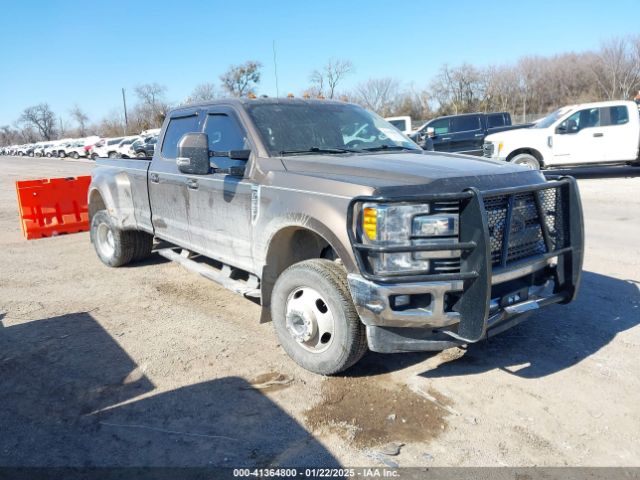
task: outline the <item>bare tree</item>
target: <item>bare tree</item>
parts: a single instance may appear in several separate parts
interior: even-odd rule
[[[134,123],[137,123],[139,128],[144,129],[160,127],[169,109],[169,105],[165,99],[166,87],[157,83],[141,84],[135,87],[135,92],[138,98],[139,103],[132,113],[134,117]]]
[[[595,56],[593,64],[593,69],[597,83],[604,97],[609,100],[620,99],[629,99],[640,83],[640,36],[620,38],[613,38],[603,43]]]
[[[51,140],[54,135],[55,129],[55,115],[47,103],[43,103],[26,108],[23,112],[19,120],[19,121],[27,126],[31,126],[36,129],[44,140]]]
[[[337,96],[336,90],[338,86],[346,76],[354,72],[354,66],[351,61],[342,59],[330,59],[326,65],[320,70],[314,70],[310,75],[309,79],[312,83],[312,87],[309,91],[326,97],[332,99]]]
[[[456,114],[474,111],[478,109],[485,100],[486,96],[485,84],[480,70],[472,65],[466,63],[457,67],[451,68],[445,64],[431,84],[431,89],[440,106],[441,113],[452,113]]]
[[[250,93],[255,93],[255,89],[260,81],[262,64],[256,61],[248,61],[243,64],[230,66],[226,72],[220,76],[223,88],[231,95],[235,97],[239,97],[244,96]]]
[[[361,83],[357,85],[353,96],[356,102],[373,111],[383,116],[390,116],[393,110],[395,102],[398,100],[399,82],[392,78],[373,78]]]
[[[78,105],[76,105],[70,110],[70,114],[75,121],[78,125],[78,133],[80,137],[86,137],[86,126],[90,118],[82,111]]]
[[[125,123],[123,113],[121,109],[115,108],[108,113],[100,122],[97,128],[97,130],[101,136],[108,137],[119,137],[123,135],[125,131]]]
[[[192,92],[187,98],[184,103],[186,104],[209,101],[216,99],[220,96],[214,84],[212,83],[204,83],[196,86]]]

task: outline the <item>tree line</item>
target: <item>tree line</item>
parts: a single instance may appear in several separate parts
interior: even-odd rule
[[[456,66],[442,65],[435,76],[425,86],[418,88],[392,77],[371,78],[358,83],[352,89],[343,89],[344,80],[357,73],[353,62],[346,59],[331,59],[323,66],[309,73],[307,86],[295,94],[302,97],[337,99],[357,103],[383,116],[410,115],[415,121],[436,116],[481,111],[508,111],[517,120],[525,121],[534,116],[540,116],[566,104],[618,99],[631,99],[640,89],[640,35],[612,38],[602,43],[597,50],[578,53],[565,53],[552,56],[525,56],[510,64],[481,66],[465,63]],[[126,125],[123,109],[116,108],[96,122],[91,122],[87,114],[77,105],[70,109],[66,118],[55,114],[46,102],[27,107],[13,124],[0,127],[0,144],[28,143],[66,137],[83,137],[92,133],[109,137],[136,133],[146,129],[159,127],[172,106],[207,101],[226,96],[239,97],[259,93],[263,67],[260,62],[251,60],[231,66],[219,78],[219,83],[210,82],[197,85],[188,97],[179,102],[168,102],[166,86],[156,83],[138,85],[134,90],[136,102],[128,112]]]

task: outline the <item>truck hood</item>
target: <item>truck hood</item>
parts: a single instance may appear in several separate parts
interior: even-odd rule
[[[518,172],[522,171],[524,167],[486,158],[426,151],[424,154],[403,153],[358,155],[329,155],[297,157],[283,157],[283,163],[287,171],[332,179],[347,180],[372,186],[385,185],[408,185],[429,183],[437,179],[467,176],[479,176]]]
[[[424,187],[431,191],[445,190],[456,191],[469,187],[484,189],[498,188],[508,186],[536,183],[544,181],[544,177],[539,173],[522,166],[485,158],[437,152],[425,152],[423,153],[403,153],[352,155],[322,155],[287,157],[282,158],[284,166],[289,174],[296,174],[317,179],[314,184],[316,190],[325,190],[321,187],[327,181],[333,184],[338,183],[372,187],[376,193],[402,191],[408,195],[424,192]]]
[[[491,134],[485,137],[485,142],[518,142],[536,139],[545,138],[548,136],[548,129],[532,128],[518,128],[520,129],[507,130]]]

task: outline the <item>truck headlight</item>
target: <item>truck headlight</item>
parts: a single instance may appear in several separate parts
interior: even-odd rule
[[[453,215],[421,215],[413,218],[412,232],[412,236],[416,237],[453,236],[458,234],[458,214]]]
[[[363,243],[386,246],[413,245],[428,243],[452,243],[457,241],[459,229],[459,219],[457,214],[430,214],[431,210],[429,204],[363,204],[361,230]],[[454,256],[449,252],[409,252],[387,253],[373,253],[368,256],[375,274],[428,271],[430,267],[429,259]]]

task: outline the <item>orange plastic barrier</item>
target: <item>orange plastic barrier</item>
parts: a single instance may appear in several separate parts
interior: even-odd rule
[[[26,239],[33,239],[54,236],[59,234],[80,232],[89,230],[87,197],[89,184],[91,180],[90,176],[16,181],[16,186],[22,231]]]

